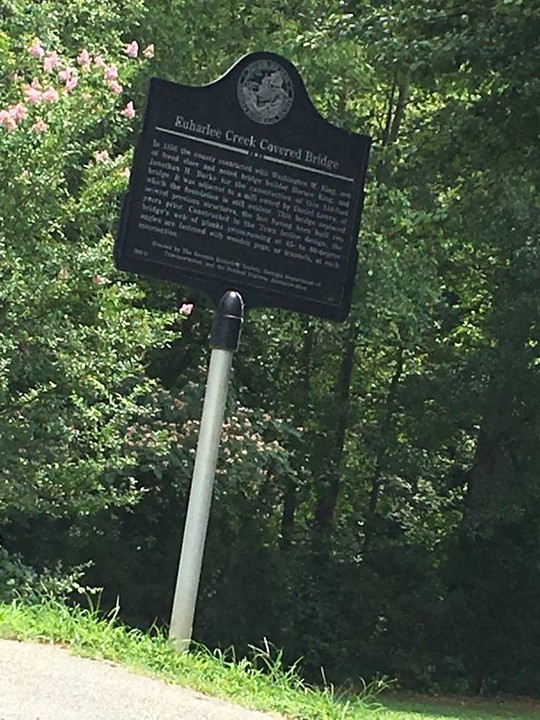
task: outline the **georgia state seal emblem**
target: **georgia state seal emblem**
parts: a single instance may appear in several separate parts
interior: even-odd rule
[[[238,81],[237,94],[240,105],[245,114],[256,123],[264,125],[269,125],[277,123],[287,115],[293,103],[294,95],[294,89],[292,81],[288,73],[283,67],[273,60],[257,60],[248,65],[242,72]]]

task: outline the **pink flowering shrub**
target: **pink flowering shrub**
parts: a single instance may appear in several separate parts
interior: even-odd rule
[[[124,17],[103,0],[80,1],[77,13],[87,4],[102,24],[98,38],[89,25],[86,39],[64,46],[58,38],[70,38],[68,32],[54,24],[64,17],[65,6],[57,3],[60,13],[50,13],[54,0],[29,4],[19,18],[14,10],[0,32],[0,66],[7,81],[0,84],[0,174],[4,182],[0,199],[0,392],[4,411],[0,416],[0,507],[58,516],[75,512],[90,514],[102,508],[136,501],[140,494],[130,473],[131,461],[123,454],[124,433],[138,407],[137,399],[146,385],[142,359],[147,349],[167,342],[172,313],[152,313],[140,302],[141,290],[135,278],[119,277],[112,260],[113,236],[118,219],[120,199],[126,188],[139,102],[129,94],[132,81],[145,72],[148,56],[134,49],[137,43],[130,40],[130,53],[124,52]]]
[[[21,81],[19,85],[13,83],[9,93],[17,98],[17,103],[9,107],[0,109],[0,123],[8,130],[14,130],[27,119],[32,106],[41,106],[44,102],[60,104],[61,108],[49,109],[47,113],[56,115],[60,119],[66,112],[78,114],[78,119],[82,121],[85,114],[93,114],[86,121],[78,125],[81,130],[90,121],[95,125],[113,112],[119,101],[113,96],[121,94],[136,68],[128,61],[137,59],[139,53],[137,41],[132,42],[124,48],[127,60],[122,58],[107,61],[102,53],[93,57],[86,47],[82,48],[75,58],[62,56],[55,50],[47,50],[39,37],[34,37],[27,48],[26,73],[33,75],[30,82]],[[137,116],[133,101],[129,101],[116,109],[119,115],[130,120]],[[47,124],[42,107],[38,116],[32,111],[33,126]],[[77,95],[77,104],[67,102],[66,96],[73,92],[77,87],[84,102]],[[153,44],[143,51],[141,62],[154,55]],[[119,67],[121,67],[123,84],[119,80]]]
[[[177,489],[185,493],[190,483],[199,432],[202,394],[204,387],[204,368],[200,368],[200,383],[188,382],[181,392],[172,394],[155,383],[146,396],[141,396],[141,406],[137,419],[127,428],[124,443],[124,452],[138,468],[143,468],[147,485],[151,486],[172,471],[171,479]],[[216,474],[216,493],[220,495],[222,504],[230,501],[231,491],[237,492],[240,487],[243,494],[255,501],[262,485],[272,478],[273,491],[278,498],[281,492],[279,475],[295,473],[290,465],[290,453],[286,448],[292,437],[298,437],[300,432],[289,423],[244,406],[238,400],[230,403],[229,411],[223,425],[220,454]]]

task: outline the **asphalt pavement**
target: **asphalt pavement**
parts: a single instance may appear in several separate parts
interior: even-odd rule
[[[277,720],[280,716],[250,710],[158,680],[131,672],[116,664],[73,656],[68,650],[56,646],[0,640],[0,720]]]

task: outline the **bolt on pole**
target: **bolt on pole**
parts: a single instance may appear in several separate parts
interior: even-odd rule
[[[176,586],[172,610],[169,637],[178,651],[187,651],[190,645],[212,495],[224,414],[233,356],[238,347],[244,311],[242,296],[235,291],[228,291],[221,299],[215,313],[210,345],[212,349],[191,487],[186,518]]]

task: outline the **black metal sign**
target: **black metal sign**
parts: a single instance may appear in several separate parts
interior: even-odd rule
[[[116,265],[121,269],[179,282],[206,292],[217,302],[227,289],[240,291],[247,306],[276,306],[331,319],[344,320],[349,310],[357,260],[356,242],[359,229],[370,138],[345,131],[324,120],[313,107],[297,69],[287,60],[273,53],[257,52],[244,57],[219,80],[205,87],[185,86],[152,78],[141,134],[138,142],[115,249]]]

